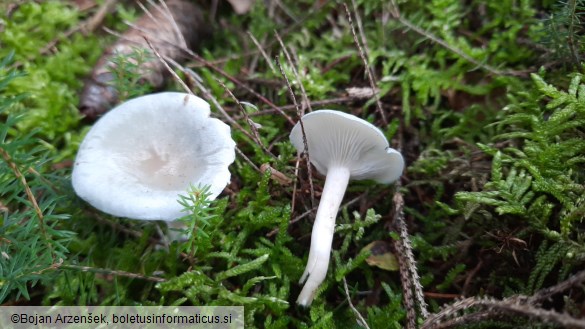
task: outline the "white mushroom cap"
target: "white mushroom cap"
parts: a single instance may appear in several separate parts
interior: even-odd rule
[[[77,195],[99,210],[116,216],[147,220],[173,220],[185,215],[183,208],[178,202],[179,194],[185,194],[190,186],[210,186],[211,198],[216,198],[230,181],[228,166],[235,160],[235,142],[231,139],[229,126],[217,119],[211,118],[209,104],[195,96],[183,93],[166,92],[139,97],[123,103],[104,115],[90,130],[81,144],[76,158],[72,175],[72,184]]]
[[[310,161],[322,175],[326,175],[330,167],[341,165],[350,169],[350,178],[356,180],[372,179],[380,183],[390,183],[396,181],[402,174],[404,167],[404,161],[402,155],[397,151],[389,147],[389,143],[384,135],[378,128],[366,121],[350,114],[333,110],[319,110],[304,115],[302,119],[307,141]],[[296,123],[290,135],[291,141],[300,154],[304,150],[303,135],[300,123]]]

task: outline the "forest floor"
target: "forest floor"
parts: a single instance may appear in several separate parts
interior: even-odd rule
[[[585,85],[583,81],[584,29],[580,21],[585,6],[582,1],[482,1],[478,0],[388,1],[257,1],[237,14],[228,2],[211,1],[200,7],[202,23],[192,16],[180,23],[199,43],[193,54],[180,49],[174,61],[165,61],[147,48],[113,59],[117,67],[111,84],[120,93],[116,103],[160,90],[190,92],[210,102],[212,115],[228,124],[237,147],[236,160],[230,167],[231,181],[215,201],[201,199],[202,193],[185,190],[186,241],[168,241],[165,222],[129,220],[104,214],[77,197],[71,186],[71,173],[79,145],[100,114],[79,111],[87,95],[82,91],[103,52],[132,28],[144,10],[133,1],[49,0],[0,2],[0,303],[13,305],[244,305],[246,328],[459,328],[585,328],[585,171]],[[332,109],[350,113],[377,126],[405,159],[406,168],[398,183],[384,185],[369,181],[350,181],[337,220],[328,274],[309,308],[296,305],[311,240],[311,230],[325,180],[289,142],[289,133],[302,114],[321,109]],[[144,67],[156,62],[167,83],[158,86]],[[164,56],[177,51],[174,43],[162,50]],[[245,6],[248,1],[228,1]]]

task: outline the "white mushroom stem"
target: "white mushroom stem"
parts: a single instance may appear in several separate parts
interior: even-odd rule
[[[310,251],[307,265],[299,283],[306,282],[297,300],[297,303],[304,306],[310,305],[314,297],[316,291],[326,277],[332,245],[336,217],[350,178],[350,172],[349,168],[342,166],[333,166],[328,169],[325,183],[312,232]]]

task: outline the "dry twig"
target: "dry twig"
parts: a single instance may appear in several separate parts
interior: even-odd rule
[[[203,98],[210,102],[214,104],[214,105],[222,115],[231,125],[235,127],[239,130],[245,135],[252,140],[256,139],[251,135],[236,121],[229,115],[217,100],[205,86],[201,82],[201,78],[195,72],[188,68],[181,66],[180,64],[169,58],[165,59],[175,67],[182,71],[189,79],[189,81],[195,85],[203,95]],[[261,172],[261,171],[236,145],[236,150],[240,156],[256,170],[256,171]],[[189,93],[192,93],[189,87],[186,87],[189,89]],[[269,151],[268,154],[274,156]]]
[[[351,301],[351,297],[350,296],[348,286],[345,277],[343,279],[343,283],[346,296],[349,305],[351,309],[357,318],[357,321],[359,325],[367,329],[370,329],[366,321],[363,317],[355,307]]]
[[[481,320],[492,319],[505,316],[513,316],[520,315],[532,318],[538,319],[544,322],[551,322],[572,328],[585,328],[585,320],[574,318],[567,314],[561,313],[540,308],[537,304],[554,295],[576,286],[585,281],[585,271],[581,271],[555,286],[543,289],[537,292],[532,296],[516,295],[500,300],[472,297],[460,300],[443,308],[441,311],[432,315],[426,319],[421,328],[428,329],[448,328],[473,323]],[[479,309],[477,311],[461,315],[462,311],[467,311],[471,308]]]
[[[52,258],[54,264],[56,260],[56,255],[53,248],[48,235],[46,231],[43,212],[40,208],[36,199],[26,179],[20,170],[7,151],[0,146],[0,155],[13,172],[13,173],[23,186],[26,195],[32,207],[37,215],[39,222],[39,227],[41,231],[42,237],[48,248]]]
[[[404,296],[404,301],[407,312],[407,328],[416,328],[416,309],[417,303],[423,318],[427,318],[429,314],[427,310],[421,285],[409,238],[406,224],[404,221],[404,214],[403,210],[404,202],[401,192],[396,191],[393,198],[394,208],[394,223],[399,232],[400,239],[393,242],[397,252],[396,254],[399,264],[400,274]]]
[[[62,40],[69,37],[78,32],[82,32],[84,34],[88,34],[96,29],[103,21],[106,15],[111,11],[112,11],[116,3],[116,0],[106,0],[93,15],[84,21],[80,24],[64,32],[62,36],[54,39],[46,45],[40,50],[40,55],[45,55],[52,51],[57,44]]]
[[[344,3],[344,7],[346,12],[351,29],[353,35],[354,41],[359,51],[361,59],[362,59],[369,82],[375,97],[377,109],[382,119],[384,125],[388,125],[388,121],[382,107],[382,105],[377,92],[376,82],[374,76],[374,74],[368,63],[366,50],[363,49],[361,45],[356,34],[352,19],[352,16],[347,4]],[[365,37],[362,41],[366,47]],[[358,16],[357,10],[355,15]]]
[[[518,72],[501,71],[491,66],[484,63],[480,62],[468,55],[460,49],[456,48],[449,44],[445,41],[429,32],[422,29],[411,22],[402,16],[398,7],[395,0],[390,0],[390,12],[393,18],[408,28],[412,30],[418,34],[423,36],[440,45],[464,59],[473,64],[484,69],[489,72],[495,75],[518,75]]]
[[[319,207],[314,207],[310,209],[309,209],[300,215],[289,221],[289,226],[295,223],[311,214],[316,212],[318,208]],[[362,193],[361,195],[349,201],[341,206],[340,208],[344,208],[348,207],[352,205],[361,199],[366,195],[366,193]],[[279,228],[275,228],[270,232],[266,234],[266,237],[270,237],[274,235],[279,232]],[[293,196],[294,198],[294,194],[293,192]],[[291,213],[295,213],[293,212],[291,211]]]
[[[306,93],[303,85],[297,70],[285,45],[277,31],[275,31],[275,35],[278,41],[290,67],[300,88],[303,100],[302,105],[300,109],[300,113],[298,113],[299,117],[303,116],[305,114],[304,107],[308,107],[310,113],[312,110],[311,106],[310,101]]]
[[[339,104],[350,103],[364,99],[362,98],[364,97],[349,96],[345,97],[340,97],[311,102],[311,107],[316,107],[328,105],[333,104]],[[255,116],[270,115],[276,113],[272,108],[264,110],[249,114],[251,116]],[[280,107],[281,110],[284,111],[296,110],[296,106],[293,104],[285,105]]]
[[[277,72],[276,69],[273,64],[268,55],[262,46],[252,33],[248,31],[248,35],[249,35],[251,39],[258,49],[261,55],[262,55],[269,66],[272,72],[276,73]]]
[[[299,169],[300,159],[297,155],[296,159],[295,164],[293,187],[291,205],[291,217],[294,213],[296,204],[296,200],[297,184],[299,179],[298,177]],[[276,229],[277,231],[274,233],[278,232],[278,229],[278,228]]]
[[[394,210],[393,219],[394,217],[394,226],[398,229],[399,239],[393,242],[397,253],[396,255],[399,262],[401,282],[404,294],[404,302],[407,309],[407,328],[416,328],[416,307],[418,306],[422,319],[428,318],[429,314],[424,297],[422,286],[420,283],[420,279],[413,254],[408,232],[407,226],[404,220],[404,200],[400,189],[401,183],[399,179],[395,184],[396,191],[393,196]],[[403,132],[401,126],[397,135],[397,150],[401,152],[403,144]],[[349,16],[349,11],[346,4],[346,10]]]
[[[246,110],[241,103],[229,89],[221,80],[217,79],[216,80],[224,89],[236,103],[238,106],[252,132],[251,138],[257,143],[257,145],[261,147],[263,151],[274,158],[277,157],[274,155],[266,148],[261,139],[256,125],[249,117]]]
[[[84,266],[72,265],[62,265],[61,268],[66,269],[76,270],[86,272],[97,273],[109,275],[126,277],[134,279],[141,279],[154,282],[166,282],[166,279],[138,274],[119,270],[115,270],[99,268]]]
[[[303,137],[304,149],[304,153],[306,156],[306,160],[309,177],[309,181],[311,193],[311,198],[312,206],[314,206],[315,202],[314,187],[312,179],[312,169],[310,161],[310,156],[307,143],[305,130],[301,116],[302,111],[296,100],[293,89],[287,76],[277,56],[276,58],[276,62],[279,69],[286,82],[290,95],[297,109],[297,114]]]
[[[116,67],[116,58],[121,55],[128,55],[134,53],[136,48],[143,49],[156,48],[162,58],[180,59],[183,54],[182,49],[195,48],[203,39],[208,25],[204,21],[204,17],[198,6],[183,0],[168,0],[168,4],[155,5],[149,10],[145,9],[145,14],[134,24],[128,23],[130,29],[121,35],[114,33],[120,38],[104,52],[92,70],[91,76],[86,82],[80,97],[79,110],[89,118],[96,118],[111,108],[118,100],[118,91],[110,83],[115,79],[111,69]],[[143,63],[139,68],[140,77],[156,88],[161,88],[164,84],[168,71],[163,61],[151,60]],[[146,37],[150,43],[150,47],[145,40]]]
[[[469,324],[479,319],[484,320],[503,316],[504,315],[515,316],[520,315],[538,319],[544,322],[551,322],[556,323],[568,328],[585,328],[585,320],[573,318],[569,315],[543,309],[523,302],[517,298],[507,298],[503,300],[498,300],[486,298],[479,298],[471,297],[459,301],[450,305],[439,312],[426,319],[421,328],[426,329],[450,328],[456,325],[462,325]],[[456,316],[461,312],[471,308],[480,308],[480,311],[460,316]],[[444,322],[443,320],[453,317],[453,319]],[[518,298],[524,296],[514,296]]]
[[[201,82],[201,78],[194,72],[188,68],[184,68],[183,71],[191,80],[195,85],[203,94],[208,101],[212,102],[228,122],[236,127],[252,140],[253,140],[252,136],[232,118],[228,114],[217,100],[205,86]],[[236,145],[235,149],[238,154],[241,157],[253,168],[258,172],[261,172],[260,168],[253,163]]]
[[[186,92],[192,95],[193,95],[192,91],[190,89],[186,84],[172,69],[168,64],[167,62],[161,55],[153,45],[147,37],[143,37],[145,41],[158,59],[163,65],[164,67],[167,71],[181,86],[185,91]]]
[[[205,86],[201,82],[202,80],[200,76],[189,68],[186,68],[175,62],[171,60],[168,61],[175,67],[179,69],[188,77],[190,82],[196,86],[203,95],[203,98],[212,103],[218,110],[228,123],[239,130],[247,137],[251,140],[255,140],[254,136],[249,133],[235,120],[229,115],[217,100]],[[259,170],[257,166],[253,164],[253,167]],[[269,153],[268,154],[275,156]]]
[[[206,60],[198,55],[192,51],[188,49],[183,48],[182,50],[188,54],[196,61],[213,70],[240,87],[244,89],[248,92],[273,109],[283,116],[290,124],[294,125],[294,120],[289,116],[285,113],[277,106],[272,102],[251,88],[247,85],[236,78],[230,75],[212,63]]]

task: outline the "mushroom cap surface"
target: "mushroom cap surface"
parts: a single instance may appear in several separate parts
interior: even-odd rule
[[[389,147],[389,143],[381,130],[368,122],[353,115],[333,110],[319,110],[306,114],[301,118],[305,131],[310,161],[322,175],[327,175],[328,169],[334,166],[346,166],[350,171],[350,178],[356,180],[372,179],[380,183],[390,183],[396,181],[402,174],[404,167],[404,161],[402,155],[397,151]],[[296,123],[290,134],[290,139],[300,155],[304,150],[303,134],[300,122]]]
[[[90,130],[79,147],[72,174],[72,184],[77,195],[99,210],[115,216],[146,220],[173,220],[186,215],[178,202],[179,194],[186,194],[190,186],[210,186],[210,198],[214,199],[230,181],[229,165],[235,160],[235,143],[231,138],[229,126],[217,119],[211,118],[209,104],[200,98],[185,93],[165,92],[135,98],[121,104],[104,115]]]

